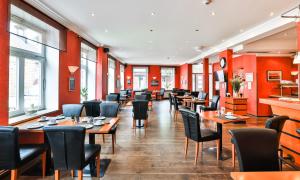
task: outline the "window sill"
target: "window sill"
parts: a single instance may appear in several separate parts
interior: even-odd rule
[[[53,110],[45,109],[47,110],[43,110],[39,111],[36,113],[32,115],[23,115],[10,118],[9,119],[9,125],[15,125],[31,120],[39,117],[45,115],[52,113],[54,113],[58,111],[59,110]]]

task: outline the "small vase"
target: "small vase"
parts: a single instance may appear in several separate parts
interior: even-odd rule
[[[239,93],[234,91],[233,94],[234,99],[235,98],[238,98],[239,97]]]

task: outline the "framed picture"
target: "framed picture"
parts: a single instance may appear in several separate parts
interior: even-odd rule
[[[282,77],[282,71],[267,71],[267,80],[270,81],[281,81]]]
[[[70,77],[69,80],[69,91],[74,91],[75,89],[75,78],[74,77]]]

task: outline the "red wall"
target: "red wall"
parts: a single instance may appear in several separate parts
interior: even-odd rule
[[[251,82],[251,88],[249,91],[248,86],[248,82],[245,83],[244,92],[243,90],[244,97],[248,98],[247,101],[247,112],[248,114],[257,115],[257,105],[258,101],[257,94],[257,77],[256,73],[257,71],[256,67],[257,69],[256,61],[257,63],[256,56],[254,55],[243,55],[232,59],[234,60],[233,61],[233,73],[235,73],[241,71],[241,69],[243,69],[242,72],[245,73],[253,73],[253,82]]]
[[[183,89],[187,89],[192,90],[192,64],[184,64],[180,66],[180,88]]]
[[[125,70],[125,76],[124,74],[125,78],[125,89],[133,89],[133,76],[132,78],[133,74],[133,66],[131,65],[126,65]],[[130,84],[127,83],[128,80],[130,80]]]
[[[71,76],[69,70],[68,71],[68,66],[76,66],[80,67],[81,64],[80,59],[80,47],[81,41],[78,37],[78,35],[71,31],[67,31],[67,47],[66,51],[60,51],[59,70],[59,106],[61,109],[61,105],[65,104],[80,103],[80,69],[79,69],[75,72],[73,76],[75,77],[75,90],[70,92],[69,89],[69,77]]]
[[[160,90],[161,86],[161,67],[157,65],[151,65],[150,67],[149,65],[148,80],[148,89],[151,91],[156,90]],[[158,79],[159,85],[157,86],[151,86],[151,81],[155,79],[154,78],[155,76],[157,81]]]
[[[176,67],[175,70],[175,88],[180,88],[180,67]]]
[[[0,88],[1,86],[0,95],[0,125],[7,125],[8,123],[8,101],[9,91],[8,93],[9,85],[8,86],[9,78],[9,34],[7,30],[8,30],[8,4],[9,0],[1,0],[0,3]]]
[[[270,70],[278,70],[282,71],[282,79],[285,80],[290,80],[292,79],[291,75],[291,71],[293,67],[293,59],[285,57],[257,57],[257,74],[258,80],[257,84],[258,88],[258,98],[266,98],[270,95],[278,94],[281,92],[278,88],[278,86],[279,82],[273,82],[267,81],[267,71]],[[258,104],[258,116],[269,116],[272,114],[270,106],[259,103]]]
[[[98,48],[98,53],[96,69],[96,99],[105,99],[108,91],[107,83],[108,77],[107,75],[108,71],[108,57],[107,53],[105,53],[103,48]]]

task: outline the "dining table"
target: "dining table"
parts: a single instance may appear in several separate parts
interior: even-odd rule
[[[251,117],[239,115],[233,114],[232,114],[229,116],[225,115],[227,114],[221,114],[217,112],[219,111],[202,111],[200,114],[200,116],[202,120],[211,121],[215,122],[217,125],[217,132],[221,138],[220,139],[219,147],[220,146],[219,156],[219,160],[224,160],[228,159],[224,157],[222,151],[223,153],[223,125],[231,123],[244,122]]]
[[[112,128],[117,125],[120,119],[119,117],[110,118],[106,118],[102,120],[96,120],[101,122],[103,122],[98,124],[92,125],[95,123],[89,122],[91,118],[92,117],[79,117],[79,121],[78,122],[75,120],[69,117],[58,116],[56,117],[47,117],[48,120],[43,120],[40,118],[34,119],[17,125],[15,126],[19,128],[20,137],[22,134],[26,134],[28,137],[28,134],[32,134],[39,133],[43,135],[44,141],[45,144],[49,144],[47,139],[45,135],[43,127],[56,126],[81,126],[86,128],[86,134],[88,135],[89,139],[89,144],[95,144],[95,135],[98,134],[104,134],[109,133]],[[50,148],[47,152],[47,174],[51,174],[51,151]],[[90,163],[91,176],[96,176],[96,169],[95,162]],[[50,125],[51,119],[57,119],[55,124]],[[96,119],[98,118],[93,118]]]
[[[300,171],[273,171],[269,172],[232,172],[230,173],[231,177],[234,180],[299,180],[300,178]]]
[[[199,104],[203,104],[203,105],[207,102],[209,101],[201,99],[195,98],[196,99],[190,98],[186,98],[184,99],[183,100],[183,105],[189,107],[191,107],[191,111],[192,110],[196,112],[197,110],[197,105]]]

